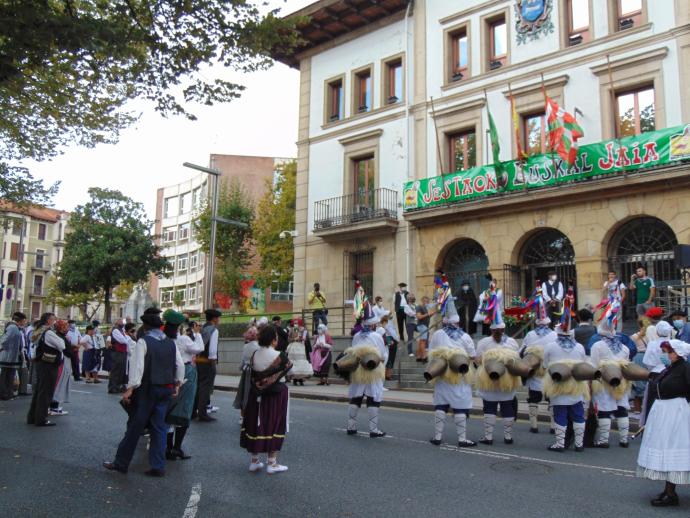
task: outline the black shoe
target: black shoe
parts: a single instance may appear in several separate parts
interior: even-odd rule
[[[555,430],[554,428],[550,428],[549,432],[552,436],[553,435],[555,434]]]
[[[478,441],[479,443],[487,445],[493,445],[493,439],[487,439],[483,438]]]
[[[607,449],[610,447],[608,443],[596,443],[596,441],[593,445],[594,448]]]
[[[679,500],[677,495],[669,495],[666,493],[664,493],[651,501],[651,505],[655,507],[660,507],[679,506]]]
[[[465,440],[463,441],[459,441],[458,444],[458,448],[463,448],[474,447],[478,444],[476,442],[469,440]]]
[[[430,439],[429,442],[434,445],[438,446],[442,444],[442,441],[440,440],[434,439]]]
[[[508,445],[512,445],[514,442],[515,441],[511,438],[504,438],[504,443]]]
[[[628,448],[630,443],[621,441],[620,443],[619,441],[619,446],[622,448]]]
[[[538,428],[531,428],[529,429],[530,433],[536,434],[540,433],[539,432]]]
[[[576,446],[575,448],[575,452],[581,453],[579,452],[584,452],[584,446]]]
[[[107,461],[102,463],[103,467],[108,470],[112,471],[116,471],[125,474],[128,472],[127,468],[123,468],[119,466],[118,466],[113,462],[107,462]]]
[[[180,459],[181,460],[187,460],[191,458],[191,455],[186,455],[183,450],[174,448],[170,451],[175,457]]]
[[[348,429],[347,431],[347,435],[355,435],[357,434],[357,430],[352,430]]]
[[[166,460],[170,461],[174,461],[177,459],[177,455],[172,451],[174,450],[166,450],[165,455]]]
[[[555,444],[550,446],[549,446],[546,448],[550,451],[554,452],[563,453],[565,450],[565,448],[561,446]]]
[[[108,394],[119,394],[122,392],[118,389],[109,389],[108,392]]]
[[[198,420],[200,421],[198,422],[213,422],[217,419],[207,415],[205,416],[199,416]]]
[[[165,475],[165,471],[151,468],[143,473],[146,475],[152,477],[164,477]]]
[[[35,426],[42,427],[49,427],[56,426],[56,423],[51,421],[46,421],[44,422],[39,424],[35,424]]]
[[[386,436],[386,433],[384,432],[378,431],[380,432],[370,432],[370,438],[380,438]]]

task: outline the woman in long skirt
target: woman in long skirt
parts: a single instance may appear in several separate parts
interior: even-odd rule
[[[289,335],[289,344],[286,351],[289,359],[293,364],[293,368],[288,372],[287,378],[295,385],[299,384],[303,386],[306,379],[310,378],[313,374],[313,370],[312,366],[308,360],[306,355],[305,346],[301,339],[298,329],[293,329]]]
[[[676,491],[676,484],[690,484],[690,408],[688,404],[690,397],[690,365],[687,361],[690,354],[690,345],[677,339],[662,343],[662,350],[671,364],[655,379],[650,383],[649,390],[655,391],[657,397],[654,401],[645,425],[643,438],[638,457],[637,477],[666,481],[664,491],[651,501],[652,506],[661,507],[678,506],[679,500]]]
[[[287,471],[287,466],[278,464],[277,458],[287,432],[288,388],[281,380],[292,366],[286,355],[275,350],[277,343],[277,335],[274,326],[267,326],[260,329],[258,339],[259,349],[253,355],[251,361],[251,380],[249,389],[246,394],[246,401],[244,405],[244,418],[239,442],[251,455],[249,472],[257,472],[265,466],[260,460],[259,454],[267,453],[267,461],[266,472],[272,474]]]
[[[328,379],[332,358],[331,352],[333,343],[332,339],[328,333],[327,327],[323,324],[319,324],[317,331],[318,333],[312,348],[311,361],[315,377],[320,378],[319,385],[329,385]]]

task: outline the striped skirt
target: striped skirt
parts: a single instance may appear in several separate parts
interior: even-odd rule
[[[278,383],[271,392],[259,396],[252,386],[247,404],[244,411],[243,425],[241,429],[240,445],[252,454],[276,452],[280,450],[284,441],[287,428],[287,419],[289,395],[288,387],[283,383]]]

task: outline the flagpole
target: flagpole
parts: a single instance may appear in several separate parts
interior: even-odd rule
[[[437,124],[436,120],[435,111],[434,101],[433,97],[430,97],[432,116],[433,121],[435,130],[436,141],[437,155],[438,163],[440,170],[441,176],[444,176],[444,171],[440,141],[439,137]]]
[[[523,177],[523,189],[527,190],[528,188],[527,176],[523,167],[523,165],[526,161],[528,155],[522,150],[525,149],[521,146],[520,135],[520,128],[516,116],[515,101],[513,96],[511,83],[509,80],[508,84],[509,90],[511,116],[511,128],[515,142],[515,154],[516,172],[518,167],[519,167]]]
[[[514,101],[512,91],[511,83],[509,80],[508,84],[510,101],[511,117],[511,121],[512,123],[514,136],[516,140],[515,145],[515,158],[517,161],[521,161],[520,150],[520,143],[518,139],[518,135],[515,131],[515,122],[514,115],[515,111],[514,106]]]
[[[545,106],[545,117],[548,128],[548,120],[547,116],[548,112],[548,98],[546,90],[544,77],[543,73],[540,73],[542,90],[544,98]],[[550,151],[553,170],[554,170],[554,181],[557,180],[558,172],[555,161],[554,154],[553,146],[551,144],[550,133],[549,129],[548,140],[548,146]]]
[[[617,114],[616,103],[614,85],[610,60],[610,55],[606,54],[609,83],[609,88],[611,107],[614,118],[613,123],[614,139],[616,142],[618,148],[617,150],[620,154],[620,149],[621,147],[619,137],[618,127],[617,126],[618,122],[616,119],[616,112]],[[627,178],[627,172],[625,168],[625,160],[621,160],[621,165],[623,172],[624,178]]]

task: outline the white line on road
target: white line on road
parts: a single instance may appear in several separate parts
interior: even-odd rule
[[[93,392],[88,391],[84,391],[72,389],[70,389],[70,392],[80,393],[87,394],[93,394]]]
[[[504,460],[519,460],[566,466],[572,467],[598,470],[605,474],[615,475],[629,477],[635,477],[635,471],[605,466],[600,466],[578,463],[531,457],[503,452],[461,448],[450,445],[442,445],[441,449],[469,455],[475,455]],[[421,444],[428,444],[428,442],[420,440],[400,437],[386,436],[392,439]],[[343,431],[346,429],[334,428],[339,431]]]
[[[190,496],[184,513],[182,518],[195,518],[198,510],[198,505],[200,501],[201,495],[201,484],[197,483],[192,487]]]

